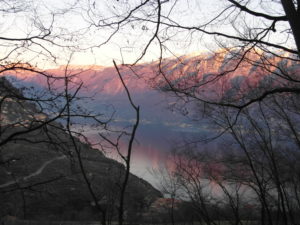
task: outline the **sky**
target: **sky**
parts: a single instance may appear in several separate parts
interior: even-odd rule
[[[129,11],[144,1],[138,0],[55,0],[11,0],[8,5],[1,6],[7,9],[14,7],[16,9],[1,13],[0,32],[2,37],[16,38],[33,36],[43,34],[49,29],[51,33],[47,41],[35,39],[31,42],[2,41],[0,48],[3,57],[9,55],[12,61],[26,61],[39,67],[48,68],[63,64],[91,65],[95,64],[107,66],[111,66],[114,59],[119,63],[133,63],[140,57],[156,30],[156,25],[158,8],[155,0],[151,1],[134,13],[120,25],[106,26],[110,22],[122,21]],[[238,20],[236,16],[238,12],[231,9],[225,10],[224,16],[220,17],[212,23],[207,24],[228,6],[228,2],[223,0],[208,1],[204,0],[163,0],[161,6],[161,21],[186,26],[194,26],[225,33],[243,32],[241,35],[247,35],[247,26],[253,26],[260,27],[264,21],[243,16]],[[182,31],[160,24],[158,35],[162,44],[163,57],[173,57],[188,54],[196,54],[200,52],[215,51],[223,44],[230,45],[230,41],[222,42],[222,39],[218,39],[218,45],[215,38],[199,32]],[[283,12],[277,1],[266,0],[262,1],[252,0],[248,6],[258,11],[279,15]],[[143,58],[139,62],[151,62],[159,59],[161,50],[157,39],[154,39]],[[279,31],[275,36],[278,42],[285,40],[283,35]],[[286,29],[284,24],[278,24],[280,30]],[[271,36],[267,39],[271,40],[275,38]]]
[[[9,13],[3,16],[2,25],[0,30],[3,36],[14,37],[25,37],[29,35],[38,34],[41,27],[50,28],[53,30],[53,36],[68,33],[74,35],[72,41],[68,42],[68,34],[62,41],[55,37],[56,42],[63,44],[77,45],[84,49],[74,51],[70,51],[55,47],[48,43],[39,42],[60,57],[60,64],[65,64],[72,57],[72,64],[83,64],[88,65],[92,64],[111,65],[113,59],[122,62],[129,63],[134,61],[140,56],[143,49],[152,36],[155,25],[148,22],[137,21],[120,28],[113,38],[108,43],[103,44],[115,30],[116,26],[112,28],[98,28],[90,24],[95,23],[104,18],[113,18],[117,13],[125,16],[129,9],[134,7],[133,2],[138,3],[141,1],[109,1],[103,0],[99,1],[82,1],[68,0],[62,1],[54,0],[34,1],[33,7],[28,0],[22,4],[14,3],[18,6],[23,9],[16,13]],[[209,8],[212,9],[213,5],[207,1],[191,1],[183,0],[175,4],[174,0],[162,5],[162,13],[169,15],[171,19],[184,21],[199,20],[196,15],[200,15],[204,12],[200,5],[205,5],[205,9]],[[166,45],[170,50],[165,50],[165,56],[181,55],[199,50],[198,42],[193,40],[185,33],[176,34],[174,31],[168,31],[173,36]],[[36,52],[27,49],[26,54],[21,55],[33,62],[42,60],[45,64],[49,64],[49,53],[44,58],[40,55],[36,58],[37,52],[46,51],[38,46],[33,46]],[[148,61],[157,60],[159,56],[159,46],[155,40],[141,62]],[[148,18],[155,19],[156,8],[149,6],[132,16],[146,19],[148,14],[152,15]],[[161,36],[163,36],[166,31],[161,31]],[[169,9],[174,5],[172,13]],[[51,14],[55,14],[53,22]],[[191,9],[198,12],[191,12]],[[94,48],[89,48],[92,46],[97,46]]]

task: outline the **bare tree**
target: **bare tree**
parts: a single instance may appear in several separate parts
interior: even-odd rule
[[[45,78],[48,88],[48,92],[21,95],[10,88],[3,89],[1,101],[1,130],[0,147],[12,141],[23,139],[25,134],[34,134],[41,129],[47,130],[48,137],[53,146],[60,148],[59,142],[53,142],[53,133],[49,127],[57,127],[56,120],[65,120],[66,127],[60,129],[68,133],[73,143],[84,179],[97,207],[105,215],[105,211],[98,203],[98,198],[94,193],[91,183],[81,162],[81,154],[74,137],[76,131],[72,130],[72,117],[88,117],[105,127],[106,123],[99,120],[97,116],[76,111],[74,106],[83,83],[74,80],[77,74],[69,74],[66,67],[65,76],[57,76],[36,68],[42,64],[37,58],[50,60],[54,63],[62,60],[57,53],[70,52],[81,49],[86,50],[96,50],[114,40],[127,40],[120,47],[121,61],[135,73],[136,64],[149,56],[150,49],[158,60],[152,67],[155,72],[150,80],[156,88],[172,94],[178,99],[176,106],[183,109],[185,114],[201,114],[222,129],[221,134],[230,134],[251,174],[246,174],[247,180],[235,180],[234,187],[235,193],[231,193],[221,179],[210,171],[210,179],[217,183],[227,197],[237,225],[242,222],[239,216],[239,189],[241,184],[249,186],[255,193],[260,205],[262,223],[273,222],[273,213],[276,212],[276,219],[285,224],[296,221],[294,211],[299,206],[299,196],[298,167],[289,165],[298,160],[299,140],[298,123],[299,65],[300,27],[299,1],[287,0],[278,1],[224,0],[213,6],[204,6],[204,2],[175,0],[171,1],[154,0],[134,1],[116,1],[107,7],[111,10],[103,14],[97,2],[87,1],[81,4],[77,0],[69,4],[64,9],[56,11],[48,10],[49,15],[45,20],[40,7],[30,1],[23,2],[15,1],[0,1],[2,16],[14,15],[16,23],[22,20],[24,14],[30,16],[28,31],[15,34],[7,27],[0,38],[2,52],[0,73],[33,73]],[[119,225],[124,223],[124,197],[129,178],[131,153],[136,131],[139,123],[139,107],[134,104],[117,65],[113,62],[136,116],[136,121],[130,132],[120,132],[115,140],[99,135],[115,149],[124,162],[126,171],[121,187],[119,209]],[[189,174],[200,188],[190,191],[191,186],[185,187],[190,198],[198,199],[198,211],[207,223],[214,223],[207,209],[209,205],[203,194],[203,179],[193,165]],[[190,59],[177,56],[172,45],[175,41],[193,49],[198,43],[203,47],[209,45],[214,53],[205,58],[201,57]],[[39,109],[28,112],[22,120],[9,120],[3,111],[11,104],[19,105],[20,112],[26,102],[31,101]],[[58,26],[61,18],[66,16],[70,12],[80,15],[87,27],[76,30]],[[97,44],[78,46],[81,35],[97,34],[106,30],[104,37]],[[233,79],[244,69],[248,71],[254,70],[258,81]],[[123,48],[133,47],[137,56],[133,59],[127,61]],[[125,136],[129,137],[127,150],[125,154],[120,151],[119,140]],[[210,71],[203,71],[204,64],[216,63]],[[189,180],[183,175],[181,185],[187,185]],[[1,160],[1,165],[5,165],[15,158]],[[63,83],[63,89],[56,89],[54,83]],[[173,60],[165,60],[164,56],[175,56]],[[136,34],[135,39],[128,38],[129,34]],[[181,169],[188,169],[190,165],[178,164],[183,165]],[[228,176],[225,183],[233,178]],[[297,201],[291,201],[293,195]],[[78,137],[84,138],[77,132]],[[222,50],[217,51],[220,46]]]
[[[293,223],[292,202],[287,196],[287,185],[283,179],[288,159],[284,155],[291,155],[293,159],[298,157],[298,112],[297,105],[299,90],[299,2],[290,0],[284,1],[222,1],[209,13],[205,13],[211,9],[203,4],[192,1],[186,1],[191,5],[182,12],[195,16],[188,21],[175,16],[179,7],[183,7],[182,1],[162,1],[158,0],[138,2],[134,5],[123,3],[129,7],[109,19],[101,19],[92,24],[98,28],[107,27],[112,30],[109,40],[118,34],[119,30],[123,28],[134,29],[140,24],[141,29],[148,30],[143,33],[148,39],[143,43],[139,56],[129,64],[134,65],[145,57],[149,50],[150,46],[157,48],[158,58],[156,73],[153,79],[154,85],[163,91],[171,93],[178,99],[178,107],[186,106],[188,113],[201,114],[222,128],[221,134],[229,133],[242,151],[251,173],[248,184],[257,195],[261,206],[261,223],[275,223],[273,213],[276,212],[276,220],[284,224]],[[205,58],[201,57],[190,58],[179,57],[172,60],[163,59],[167,52],[172,52],[168,40],[174,40],[183,34],[190,39],[189,45],[195,46],[193,42],[208,43],[207,38],[214,39],[212,50],[217,50],[216,45],[223,49]],[[234,78],[240,73],[245,73],[244,68],[250,74],[255,74],[253,79],[246,77],[244,82]],[[216,61],[215,68],[206,71],[201,70],[205,64],[212,64]],[[237,202],[231,201],[231,207],[236,209]],[[297,170],[292,173],[290,178],[296,176]],[[218,182],[221,187],[225,192],[223,183]],[[289,148],[282,147],[289,144]],[[279,132],[283,130],[289,133]]]
[[[96,199],[80,156],[80,149],[82,145],[76,136],[80,133],[71,129],[71,125],[77,118],[86,118],[92,120],[103,128],[110,119],[103,121],[100,114],[92,113],[78,106],[78,101],[85,98],[80,92],[84,83],[77,77],[81,72],[70,72],[68,68],[72,55],[81,48],[76,44],[75,38],[80,38],[80,34],[64,28],[58,25],[60,20],[73,10],[77,3],[68,3],[62,8],[56,8],[57,11],[52,10],[50,6],[45,7],[44,3],[39,3],[32,1],[17,1],[0,1],[0,13],[1,17],[13,18],[11,24],[3,23],[3,32],[0,38],[1,58],[1,65],[0,72],[1,76],[8,75],[8,78],[1,77],[0,128],[0,166],[5,175],[0,186],[1,194],[20,192],[23,203],[23,219],[27,218],[27,210],[26,193],[33,191],[37,187],[57,182],[65,176],[48,177],[43,180],[36,180],[34,176],[42,172],[47,165],[55,161],[55,159],[45,162],[38,170],[26,176],[26,171],[20,171],[10,167],[14,162],[23,160],[13,155],[14,151],[11,149],[14,144],[19,145],[23,143],[39,146],[43,144],[54,152],[59,152],[61,156],[56,159],[60,160],[69,157],[71,164],[74,159],[73,154],[75,149],[81,170],[91,194]],[[24,78],[29,75],[39,77],[44,89],[40,90],[34,87],[30,88],[23,88],[20,83],[28,81]],[[43,70],[43,66],[49,67],[62,63],[67,63],[63,76]],[[103,216],[104,225],[106,221],[104,209],[99,205],[97,199],[96,204]],[[83,135],[79,136],[83,142],[87,140]],[[6,209],[4,207],[1,211],[1,218]],[[66,131],[69,135],[69,141],[66,137]],[[17,29],[23,25],[25,29]],[[70,147],[70,141],[74,144]]]
[[[88,21],[95,27],[99,29],[105,28],[111,32],[109,36],[102,44],[121,37],[127,38],[129,33],[133,30],[146,38],[137,40],[131,44],[135,46],[140,46],[141,51],[134,51],[138,56],[132,61],[126,62],[122,59],[125,64],[134,65],[147,56],[149,49],[156,52],[158,62],[156,72],[161,76],[155,76],[158,86],[163,81],[163,91],[170,91],[183,99],[188,98],[192,101],[197,101],[212,104],[216,104],[234,108],[240,110],[275,93],[299,93],[298,78],[295,74],[276,62],[286,60],[291,64],[298,64],[299,50],[299,29],[297,25],[299,18],[299,10],[298,3],[292,0],[282,1],[264,1],[258,2],[249,0],[241,1],[224,0],[205,5],[205,1],[175,1],[147,0],[140,2],[121,2],[113,4],[112,15],[107,18],[103,17],[98,10],[97,5],[90,4]],[[217,82],[224,82],[236,72],[248,65],[252,65],[259,68],[262,74],[273,74],[278,82],[278,85],[262,89],[254,95],[228,97],[226,98],[205,95],[202,91],[210,85],[214,86]],[[200,57],[195,62],[196,66],[192,69],[197,73],[196,80],[191,80],[186,71],[175,75],[170,73],[170,67],[175,66],[163,57],[173,55],[174,49],[170,48],[172,40],[180,46],[180,41],[185,49],[188,45],[194,51],[198,44],[204,48],[208,45],[214,46],[209,50],[215,52],[214,61],[224,60],[221,71],[207,71],[211,76],[205,80],[202,76],[201,63],[197,67],[197,61],[206,61]],[[177,69],[188,64],[183,58],[174,59]],[[126,43],[120,43],[122,56],[122,48],[126,48]],[[216,52],[218,47],[222,47],[222,51]],[[217,94],[222,95],[221,89]],[[131,39],[126,39],[129,44]],[[184,41],[182,37],[187,37]]]
[[[173,170],[172,168],[168,168],[166,164],[166,168],[153,169],[152,174],[153,172],[154,176],[158,181],[158,186],[159,188],[166,197],[171,199],[171,204],[166,206],[168,211],[169,217],[171,221],[171,224],[174,225],[176,222],[175,213],[176,215],[175,208],[176,200],[181,199],[181,195],[180,190],[181,190],[181,186],[176,177],[177,169]]]
[[[126,189],[129,181],[130,175],[131,158],[133,149],[133,146],[135,139],[136,132],[139,125],[140,115],[139,110],[139,106],[136,106],[133,101],[130,93],[126,85],[118,67],[115,61],[113,61],[116,70],[122,84],[125,90],[130,104],[134,110],[135,112],[136,119],[134,124],[130,133],[128,133],[125,131],[117,132],[120,134],[118,135],[117,136],[116,141],[109,138],[99,133],[100,137],[110,144],[117,152],[117,153],[125,164],[125,173],[120,185],[120,196],[118,210],[118,221],[119,225],[122,225],[124,222],[124,210],[125,212],[124,205],[125,197],[126,193]],[[122,152],[120,148],[120,141],[123,135],[129,136],[128,144],[127,145],[127,149],[125,153]]]

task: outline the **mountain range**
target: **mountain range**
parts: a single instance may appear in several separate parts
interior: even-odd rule
[[[250,99],[260,95],[264,91],[277,87],[289,85],[287,79],[281,79],[287,68],[289,77],[297,76],[300,70],[298,60],[285,60],[283,55],[273,56],[259,52],[254,49],[246,54],[232,51],[221,51],[211,54],[204,53],[196,56],[184,56],[177,58],[170,58],[164,59],[160,62],[155,62],[140,64],[133,66],[119,65],[120,71],[135,103],[141,107],[141,124],[138,131],[134,154],[133,167],[133,173],[147,177],[147,168],[158,167],[166,162],[168,153],[174,143],[182,138],[196,136],[206,137],[217,132],[206,120],[195,120],[193,114],[189,108],[186,109],[180,105],[180,99],[169,87],[170,83],[174,89],[183,90],[195,96],[209,101],[222,100],[238,104],[246,98]],[[124,89],[114,67],[108,67],[93,65],[88,66],[68,65],[46,70],[41,74],[29,72],[23,72],[7,73],[14,85],[19,87],[24,86],[29,87],[33,86],[35,90],[43,90],[48,84],[47,76],[54,77],[73,76],[74,87],[83,81],[83,85],[80,91],[80,96],[88,96],[92,99],[79,103],[92,112],[99,112],[109,115],[114,114],[113,126],[118,128],[130,125],[135,118]],[[97,131],[87,128],[86,133],[92,142],[98,140]],[[60,79],[50,84],[58,90],[64,88],[64,80]]]

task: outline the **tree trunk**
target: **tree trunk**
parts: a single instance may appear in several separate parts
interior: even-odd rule
[[[297,47],[298,53],[299,58],[300,56],[300,12],[299,7],[296,9],[295,5],[292,0],[281,0],[282,5],[287,17],[292,30],[295,41]]]

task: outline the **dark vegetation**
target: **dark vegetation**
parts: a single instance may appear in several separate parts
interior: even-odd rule
[[[39,113],[35,105],[13,97],[8,98],[2,102],[3,111],[2,115],[2,123],[8,124],[1,129],[6,131],[2,136],[3,140],[7,140],[7,136],[15,135],[1,148],[1,217],[8,215],[23,219],[40,220],[99,220],[100,216],[95,207],[95,202],[91,199],[89,190],[83,176],[74,147],[70,138],[61,124],[54,122],[44,125],[47,115]],[[108,222],[116,218],[122,180],[125,174],[125,169],[123,165],[106,157],[98,150],[92,148],[87,144],[74,137],[77,147],[80,151],[80,159],[84,167],[84,171],[91,184],[99,204],[106,212]],[[130,182],[126,191],[124,205],[127,214],[143,213],[155,199],[161,196],[160,192],[155,189],[148,183],[130,173],[129,178]],[[23,96],[20,92],[12,87],[5,78],[1,78],[1,96],[9,96],[4,88],[9,87],[9,92]],[[43,126],[34,130],[29,130],[33,123]],[[33,122],[33,118],[38,120]]]

